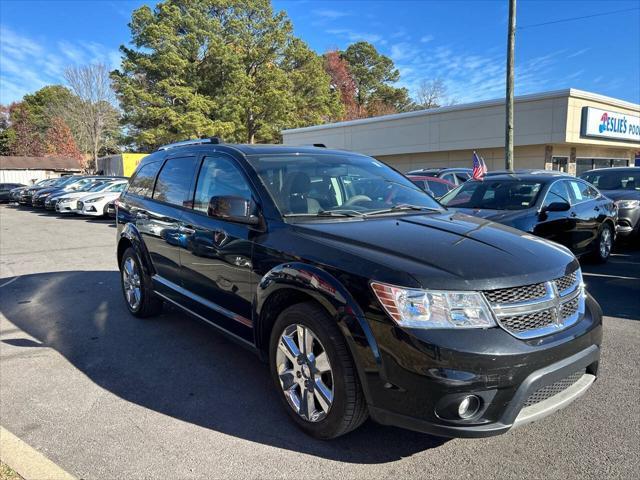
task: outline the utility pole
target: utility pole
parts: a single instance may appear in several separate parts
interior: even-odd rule
[[[507,47],[506,91],[506,117],[505,140],[505,168],[508,170],[514,170],[513,147],[513,141],[514,119],[513,113],[514,105],[514,56],[515,38],[516,16],[516,0],[509,0],[508,42]]]

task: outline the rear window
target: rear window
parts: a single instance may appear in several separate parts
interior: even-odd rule
[[[162,168],[158,176],[153,195],[153,199],[179,206],[183,206],[187,207],[191,205],[191,186],[195,173],[197,161],[197,157],[186,157],[184,158],[176,158],[167,160]]]
[[[146,164],[139,168],[132,180],[128,189],[128,193],[144,197],[151,197],[157,173],[161,166],[161,162],[153,162]]]

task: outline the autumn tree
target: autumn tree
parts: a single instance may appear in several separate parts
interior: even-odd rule
[[[42,138],[34,124],[30,114],[29,108],[23,103],[14,103],[9,108],[9,113],[11,124],[11,129],[13,132],[13,137],[9,149],[9,154],[17,156],[41,156],[44,152]]]
[[[324,68],[330,78],[332,90],[338,92],[345,112],[343,120],[349,120],[358,118],[355,98],[356,92],[356,84],[350,72],[348,64],[338,51],[335,50],[327,52],[324,56]]]
[[[82,154],[78,148],[75,141],[70,128],[61,117],[54,117],[46,133],[44,143],[46,154],[52,156],[57,156],[77,159],[82,165],[83,159]]]
[[[11,144],[15,136],[15,132],[10,128],[11,124],[10,119],[10,107],[5,105],[0,105],[0,156],[6,156],[10,154],[10,150]]]
[[[342,115],[338,96],[331,91],[328,77],[323,70],[321,60],[300,40],[293,35],[291,23],[284,12],[274,12],[269,0],[165,0],[152,8],[143,6],[134,11],[130,25],[133,48],[121,47],[123,55],[122,68],[112,73],[115,89],[124,113],[124,122],[139,147],[151,149],[163,143],[189,138],[207,136],[220,136],[231,141],[260,142],[277,142],[281,128],[322,122]]]

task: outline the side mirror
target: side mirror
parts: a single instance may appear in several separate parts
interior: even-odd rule
[[[553,202],[551,203],[545,207],[543,207],[543,212],[562,212],[570,210],[571,207],[569,203],[563,202]]]
[[[258,216],[252,214],[252,202],[244,198],[236,196],[212,196],[209,202],[207,214],[211,217],[233,222],[250,225],[257,225],[261,222]]]

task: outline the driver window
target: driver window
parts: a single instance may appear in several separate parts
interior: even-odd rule
[[[218,156],[206,156],[203,161],[198,178],[195,194],[194,210],[200,211],[206,213],[208,209],[210,199],[214,196],[235,196],[250,200],[252,199],[251,190],[244,177],[232,161],[226,158]]]
[[[552,185],[547,194],[542,207],[546,207],[552,203],[556,203],[560,202],[565,203],[570,203],[569,196],[566,187],[566,182],[562,181],[557,181]]]

